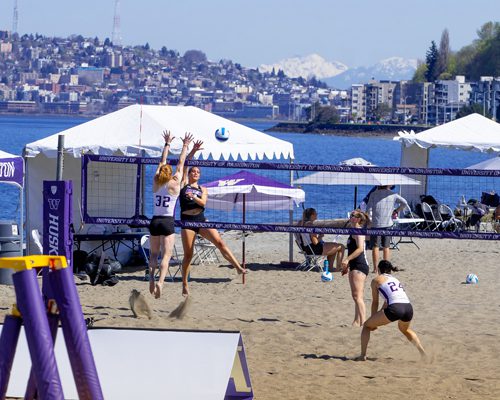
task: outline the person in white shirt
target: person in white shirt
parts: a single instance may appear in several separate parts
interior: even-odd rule
[[[379,327],[398,320],[398,328],[406,337],[410,342],[416,346],[422,357],[426,356],[425,351],[418,337],[414,331],[410,329],[410,324],[413,317],[413,309],[409,299],[402,285],[399,280],[390,274],[393,271],[399,271],[389,261],[383,260],[379,263],[378,268],[380,275],[373,279],[371,284],[372,294],[371,317],[364,323],[361,335],[361,355],[355,359],[362,362],[367,359],[366,354],[371,331],[375,330]],[[382,309],[378,310],[379,300],[380,293],[385,299]]]
[[[386,229],[393,226],[393,215],[397,216],[398,213],[408,207],[408,204],[404,198],[390,190],[391,186],[379,186],[376,190],[371,193],[368,200],[366,209],[371,219],[370,228]],[[369,247],[372,251],[373,272],[377,274],[377,268],[379,257],[379,248],[383,247],[383,259],[388,261],[390,258],[390,248],[391,236],[384,236],[370,235]]]

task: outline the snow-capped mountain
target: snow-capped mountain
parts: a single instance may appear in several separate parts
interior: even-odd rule
[[[301,76],[304,78],[309,78],[313,76],[319,79],[333,77],[348,70],[348,67],[343,63],[336,61],[328,61],[316,53],[303,57],[295,57],[282,60],[270,65],[260,65],[259,70],[263,72],[271,72],[274,67],[276,72],[281,69],[288,76],[293,78]]]
[[[392,57],[381,61],[369,67],[358,67],[349,69],[346,71],[333,77],[326,79],[321,79],[331,87],[343,89],[349,88],[352,84],[359,83],[366,83],[373,79],[378,80],[407,80],[412,78],[417,68],[417,59],[404,59],[400,57]]]

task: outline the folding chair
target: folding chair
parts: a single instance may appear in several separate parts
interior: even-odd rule
[[[422,202],[422,211],[424,215],[425,223],[424,229],[434,231],[439,229],[441,225],[442,221],[440,216],[437,218],[433,211],[433,210],[429,204],[425,202]]]
[[[182,260],[180,260],[175,244],[173,248],[173,253],[169,263],[168,270],[168,275],[165,279],[173,281],[177,278],[178,280],[181,276]],[[147,265],[145,272],[144,280],[149,280],[149,267],[148,267],[150,255],[150,248],[149,235],[144,235],[141,239],[140,244],[141,250]],[[160,265],[160,259],[159,257],[155,274],[155,280],[158,279],[160,272],[159,263]],[[172,273],[171,268],[175,271]],[[176,276],[179,275],[179,277]]]
[[[296,245],[297,245],[299,253],[304,256],[304,261],[296,267],[297,270],[310,271],[316,268],[320,272],[324,272],[323,265],[323,261],[326,256],[313,254],[313,252],[310,246],[310,240],[308,234],[295,233],[294,236]],[[308,247],[311,254],[307,254],[303,247]],[[307,234],[307,238],[303,237]]]
[[[217,248],[214,244],[199,235],[197,235],[195,239],[194,250],[194,254],[192,264],[216,264],[221,262],[218,255]]]
[[[441,216],[442,221],[441,226],[443,230],[457,232],[462,230],[464,223],[459,219],[455,217],[454,213],[448,205],[444,204],[439,204],[438,210]]]

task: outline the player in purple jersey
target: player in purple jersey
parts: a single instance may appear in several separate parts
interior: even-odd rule
[[[389,261],[383,260],[378,264],[378,270],[380,275],[373,279],[371,284],[372,294],[371,317],[364,324],[361,335],[361,355],[355,359],[361,361],[367,360],[366,353],[371,331],[375,330],[379,327],[398,320],[398,328],[406,337],[410,342],[416,346],[422,357],[426,356],[425,351],[418,337],[414,331],[410,329],[410,324],[413,317],[413,309],[409,299],[402,285],[399,280],[390,274],[393,271],[399,271]],[[378,311],[379,301],[379,295],[382,295],[385,301],[382,308]]]

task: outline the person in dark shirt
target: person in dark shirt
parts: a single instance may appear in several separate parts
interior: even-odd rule
[[[342,260],[342,275],[349,273],[349,280],[352,296],[355,306],[355,314],[352,326],[362,326],[365,321],[366,313],[366,309],[363,297],[365,280],[369,272],[369,268],[365,253],[365,235],[360,234],[358,235],[350,235],[347,242],[348,255]],[[362,228],[366,226],[369,221],[368,215],[360,210],[356,209],[350,213],[350,227],[355,228]]]
[[[184,254],[182,266],[182,273],[183,287],[182,292],[183,296],[189,296],[188,278],[194,251],[195,242],[197,234],[208,240],[216,246],[226,260],[237,270],[239,274],[245,274],[247,271],[239,263],[216,229],[210,228],[189,228],[183,227],[181,233]],[[205,222],[206,220],[204,213],[206,203],[208,198],[207,189],[198,184],[201,174],[200,167],[194,166],[189,168],[184,168],[184,172],[181,186],[182,188],[179,197],[179,201],[181,209],[181,221],[200,222]],[[187,158],[191,159],[197,151],[201,149],[203,142],[197,140]]]

